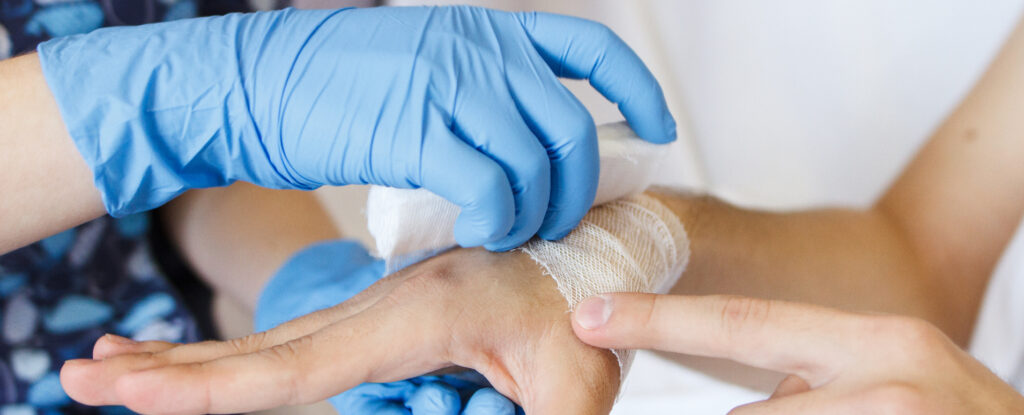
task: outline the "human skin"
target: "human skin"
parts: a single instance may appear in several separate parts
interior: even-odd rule
[[[733,296],[689,296],[618,293],[587,299],[574,312],[574,331],[589,344],[601,347],[652,349],[731,360],[788,374],[778,385],[770,398],[735,408],[729,415],[894,414],[914,415],[977,414],[1009,415],[1024,413],[1024,397],[960,348],[934,326],[919,319],[888,315],[852,313],[811,305]]]
[[[953,345],[966,346],[989,276],[1024,211],[1024,180],[1024,118],[1019,115],[1024,98],[1024,29],[1018,27],[986,74],[938,130],[882,198],[868,210],[823,209],[800,212],[772,213],[736,208],[711,198],[661,191],[652,193],[677,213],[691,237],[692,261],[672,293],[694,295],[728,294],[814,304],[852,311],[909,315],[913,320],[882,320],[880,329],[896,346],[945,351],[928,355],[947,365],[936,368],[968,367],[959,372],[967,383],[1000,395],[1008,387],[987,377]],[[76,398],[91,399],[90,388],[117,386],[119,395],[100,402],[143,400],[150,391],[130,388],[146,375],[184,384],[209,382],[212,377],[233,373],[222,365],[223,373],[193,372],[175,368],[133,373],[133,369],[168,363],[165,355],[131,354],[153,345],[145,344],[113,349],[128,355],[101,361],[75,361],[64,369],[65,388]],[[930,378],[957,381],[955,373],[913,372],[909,381],[887,367],[907,368],[907,360],[849,360],[877,370],[874,377],[858,377],[885,392],[892,382],[933,395],[948,392],[949,383],[926,381]],[[370,319],[366,333],[381,336],[378,346],[404,343],[422,345],[422,339],[398,330],[384,330]],[[390,356],[366,354],[361,361],[341,364],[335,356],[324,357],[317,365],[343,371],[378,357],[381,364],[403,361],[401,353]],[[716,351],[683,349],[668,344],[665,349],[744,360],[728,349]],[[338,391],[359,382],[330,378],[317,386]],[[419,302],[424,316],[446,307],[444,303]],[[889,399],[899,401],[921,398],[902,390]],[[710,313],[700,324],[720,324],[721,314]],[[326,348],[355,340],[339,337]],[[861,313],[838,319],[864,321]],[[821,339],[832,339],[835,331],[819,332]],[[249,392],[276,389],[280,386],[269,384]],[[480,293],[466,291],[460,295],[480,298]],[[476,330],[491,331],[499,326],[486,325]],[[314,314],[304,319],[321,320],[326,317]],[[474,265],[501,266],[483,260]],[[468,272],[475,274],[492,272],[484,268]],[[226,393],[216,399],[239,399]],[[425,278],[443,286],[446,280]],[[841,316],[847,315],[829,310],[822,313]],[[135,367],[116,363],[132,361]],[[105,337],[98,346],[112,342]]]
[[[239,181],[229,187],[191,190],[158,210],[158,214],[172,242],[195,273],[217,292],[230,298],[250,311],[254,310],[260,294],[267,281],[290,258],[302,249],[321,241],[342,238],[343,234],[332,222],[313,192],[270,190]]]
[[[886,194],[873,208],[863,211],[820,211],[780,215],[731,209],[716,201],[663,195],[691,228],[694,262],[674,292],[681,294],[731,293],[745,296],[710,296],[613,294],[584,300],[574,314],[574,331],[589,344],[602,347],[640,348],[726,359],[787,374],[769,399],[733,409],[735,415],[896,413],[903,414],[1024,414],[1024,397],[964,351],[990,274],[1024,213],[1024,118],[1019,115],[1024,99],[1024,25],[1018,26],[1000,54],[963,103],[944,123]],[[857,313],[783,301],[779,299],[809,302],[852,310],[898,312],[913,317]],[[730,286],[709,279],[734,281]]]
[[[0,200],[0,222],[4,230],[0,233],[0,254],[7,252],[101,216],[105,213],[100,194],[93,184],[91,171],[76,149],[61,120],[58,108],[41,72],[39,61],[33,53],[0,62],[0,126],[0,164],[5,170],[0,176],[0,187],[5,194]]]
[[[884,312],[914,316],[934,324],[961,346],[967,345],[989,277],[1024,213],[1024,121],[1020,109],[1024,103],[1024,25],[1018,26],[990,67],[957,109],[947,118],[882,197],[869,209],[824,209],[779,213],[737,208],[710,197],[688,195],[660,189],[652,193],[670,207],[685,225],[691,241],[691,262],[672,294],[727,294],[810,303],[854,311]]]
[[[478,249],[457,249],[410,267],[384,279],[356,297],[337,306],[294,320],[272,330],[229,341],[180,345],[158,342],[136,343],[109,335],[98,340],[94,359],[68,360],[62,371],[62,383],[74,400],[91,405],[124,405],[141,413],[170,414],[234,413],[321,400],[365,382],[383,382],[399,380],[450,367],[472,368],[484,374],[497,390],[524,407],[528,413],[608,413],[619,386],[618,363],[610,351],[588,346],[576,339],[566,315],[567,304],[550,280],[524,252],[493,253]]]

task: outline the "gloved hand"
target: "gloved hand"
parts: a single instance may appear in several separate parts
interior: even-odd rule
[[[358,242],[346,240],[326,242],[309,247],[294,256],[274,275],[262,292],[255,313],[255,330],[260,331],[268,330],[290,320],[344,302],[385,276],[383,262],[372,258]],[[393,414],[442,415],[515,415],[516,405],[493,389],[483,377],[474,371],[440,376],[425,376],[391,383],[365,383],[327,400],[339,413],[347,415]]]
[[[675,125],[656,80],[630,48],[605,26],[578,18],[540,13],[512,13],[469,7],[286,10],[179,21],[136,27],[108,28],[42,43],[38,49],[43,70],[70,134],[92,170],[108,211],[117,216],[157,207],[189,188],[219,186],[241,180],[272,188],[312,189],[322,185],[373,184],[405,188],[424,187],[463,208],[454,231],[460,245],[502,250],[517,246],[535,234],[554,240],[568,233],[586,213],[594,198],[599,167],[594,123],[585,109],[556,77],[586,78],[609,99],[617,103],[634,130],[646,140],[662,143],[675,139]]]
[[[414,414],[419,415],[514,415],[524,411],[488,385],[477,372],[466,372],[481,378],[481,381],[468,381],[453,375],[437,376],[425,376],[403,381],[387,383],[365,383],[327,400],[342,414],[365,415],[375,414],[396,415]]]

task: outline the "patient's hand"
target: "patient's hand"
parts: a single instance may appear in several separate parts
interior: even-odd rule
[[[485,375],[495,388],[521,405],[529,413],[605,413],[610,411],[619,382],[618,364],[609,351],[584,345],[574,336],[566,311],[566,302],[554,285],[525,254],[457,249],[408,268],[381,281],[346,303],[286,323],[273,330],[230,341],[179,345],[156,342],[121,344],[110,335],[97,341],[94,358],[103,360],[76,360],[66,363],[61,373],[63,386],[75,400],[92,405],[125,405],[138,412],[184,414],[245,412],[278,406],[319,401],[365,382],[386,382],[400,380],[452,366],[472,367]]]

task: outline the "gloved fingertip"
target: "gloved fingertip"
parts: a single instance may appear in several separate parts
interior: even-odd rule
[[[482,234],[478,231],[474,229],[466,230],[456,226],[454,233],[456,242],[460,247],[467,248],[471,248],[481,246],[492,242],[497,238],[493,236],[493,233],[486,233]]]
[[[668,108],[662,105],[660,109],[653,109],[646,111],[643,117],[629,117],[630,126],[639,137],[646,141],[657,144],[667,144],[675,141],[677,137],[677,126],[674,118]],[[662,116],[650,116],[656,111],[660,112]]]
[[[479,246],[487,244],[496,243],[508,234],[512,226],[511,217],[507,222],[503,220],[495,221],[491,218],[488,220],[481,220],[468,217],[464,214],[460,214],[456,222],[454,229],[454,233],[456,241],[459,245],[466,248]]]
[[[672,142],[676,140],[677,136],[677,125],[675,120],[670,111],[666,108],[663,115],[663,120],[666,130],[665,143]]]
[[[516,407],[513,402],[492,388],[483,388],[474,393],[467,403],[466,408],[462,415],[512,415],[516,413]]]
[[[488,243],[484,245],[485,249],[492,252],[506,252],[513,249],[519,245],[511,243],[506,239],[500,241],[492,243]]]
[[[570,233],[579,223],[583,219],[581,214],[579,218],[570,222],[563,219],[547,219],[537,234],[540,238],[550,241],[554,241],[562,239]]]
[[[499,241],[485,244],[484,247],[488,250],[494,252],[506,252],[516,248],[524,244],[531,239],[533,235],[527,232],[515,232],[512,234],[507,236]]]

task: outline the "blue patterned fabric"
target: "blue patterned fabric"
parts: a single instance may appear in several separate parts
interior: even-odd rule
[[[147,214],[118,219],[104,217],[0,257],[0,401],[0,414],[15,413],[35,414],[59,409],[61,413],[109,413],[110,409],[87,408],[71,402],[60,386],[58,374],[63,360],[91,356],[92,345],[104,333],[113,333],[140,340],[195,341],[203,339],[192,316],[156,264],[148,237],[150,218]]]
[[[190,342],[204,339],[196,320],[155,260],[157,253],[151,245],[151,218],[147,213],[119,219],[104,217],[0,257],[0,415],[69,414],[132,414],[123,407],[90,408],[72,402],[60,386],[58,372],[64,360],[91,356],[92,344],[105,333],[113,333],[139,340]],[[205,11],[245,11],[245,0],[4,0],[0,0],[0,59],[33,50],[38,43],[53,37],[87,32],[103,26],[140,24],[192,17]]]
[[[37,44],[50,38],[88,32],[103,26],[120,25],[133,25],[193,17],[197,15],[198,10],[196,0],[0,0],[0,59],[34,49]]]

